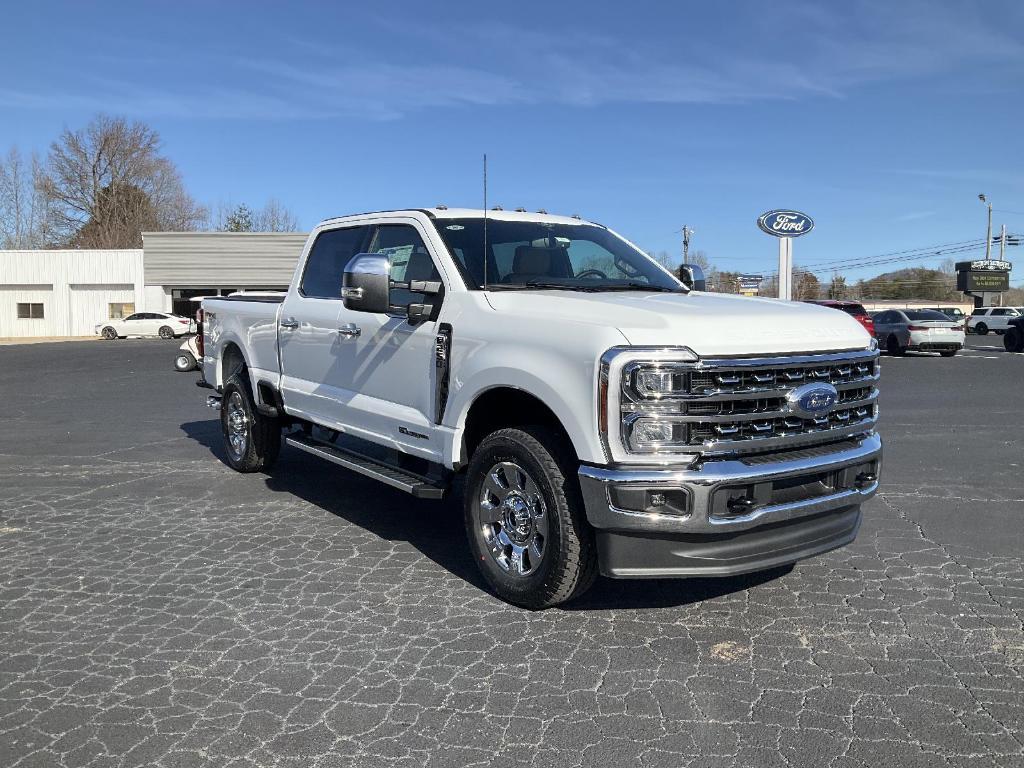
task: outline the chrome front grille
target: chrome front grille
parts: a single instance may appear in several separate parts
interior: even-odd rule
[[[624,381],[623,411],[652,416],[673,423],[673,443],[707,455],[757,453],[791,447],[820,444],[871,431],[877,419],[878,352],[865,351],[773,358],[708,359],[692,363],[670,364],[674,394],[652,398],[638,398],[629,381]],[[797,388],[814,383],[830,383],[837,392],[836,402],[823,413],[811,417],[792,404],[790,396]]]

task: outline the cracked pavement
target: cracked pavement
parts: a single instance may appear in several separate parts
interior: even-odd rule
[[[0,766],[112,766],[598,766],[1024,766],[1024,491],[1019,384],[1024,358],[983,349],[993,341],[971,339],[977,349],[953,358],[883,359],[882,431],[887,444],[882,493],[865,508],[865,522],[854,545],[781,572],[718,580],[599,582],[583,599],[562,609],[530,614],[488,595],[467,552],[458,504],[419,501],[288,449],[272,475],[237,475],[220,461],[219,427],[192,375],[172,370],[174,343],[135,341],[46,344],[0,348]]]

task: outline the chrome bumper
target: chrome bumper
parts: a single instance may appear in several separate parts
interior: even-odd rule
[[[877,492],[882,450],[881,439],[873,433],[827,452],[799,451],[779,460],[763,457],[706,462],[694,469],[613,469],[581,465],[579,477],[588,520],[597,531],[602,573],[615,576],[726,575],[770,567],[821,553],[853,541],[860,519],[859,506]]]

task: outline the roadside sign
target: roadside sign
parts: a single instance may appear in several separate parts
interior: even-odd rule
[[[814,221],[807,215],[799,211],[778,209],[761,214],[757,221],[758,227],[764,232],[777,238],[779,242],[779,299],[792,300],[792,239],[809,233],[814,228]]]

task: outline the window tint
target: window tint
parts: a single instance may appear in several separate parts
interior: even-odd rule
[[[867,314],[863,306],[859,304],[845,304],[838,307],[836,307],[849,314],[856,316],[862,316]]]
[[[882,324],[892,322],[891,317],[893,313],[886,311],[877,314],[874,319],[876,323]]]
[[[986,314],[987,310],[980,308],[975,308],[970,315],[975,316],[982,316]]]
[[[138,314],[133,314],[125,318],[126,321],[130,321],[143,319],[143,313],[136,313]]]
[[[300,285],[300,293],[305,297],[339,299],[343,272],[349,260],[359,252],[367,233],[368,227],[363,226],[324,231],[318,236],[310,251]]]
[[[410,225],[380,225],[377,229],[369,252],[387,255],[390,267],[390,279],[397,282],[406,282],[411,280],[440,281],[440,275],[418,231]],[[397,306],[406,306],[411,303],[431,302],[424,295],[400,288],[392,288],[390,294],[390,304]],[[436,297],[431,297],[436,304]]]
[[[949,319],[946,315],[934,310],[908,310],[903,313],[911,320],[916,321],[948,321]]]
[[[1005,316],[1011,314],[1010,310],[1006,309],[996,309],[991,312],[995,316]]]

